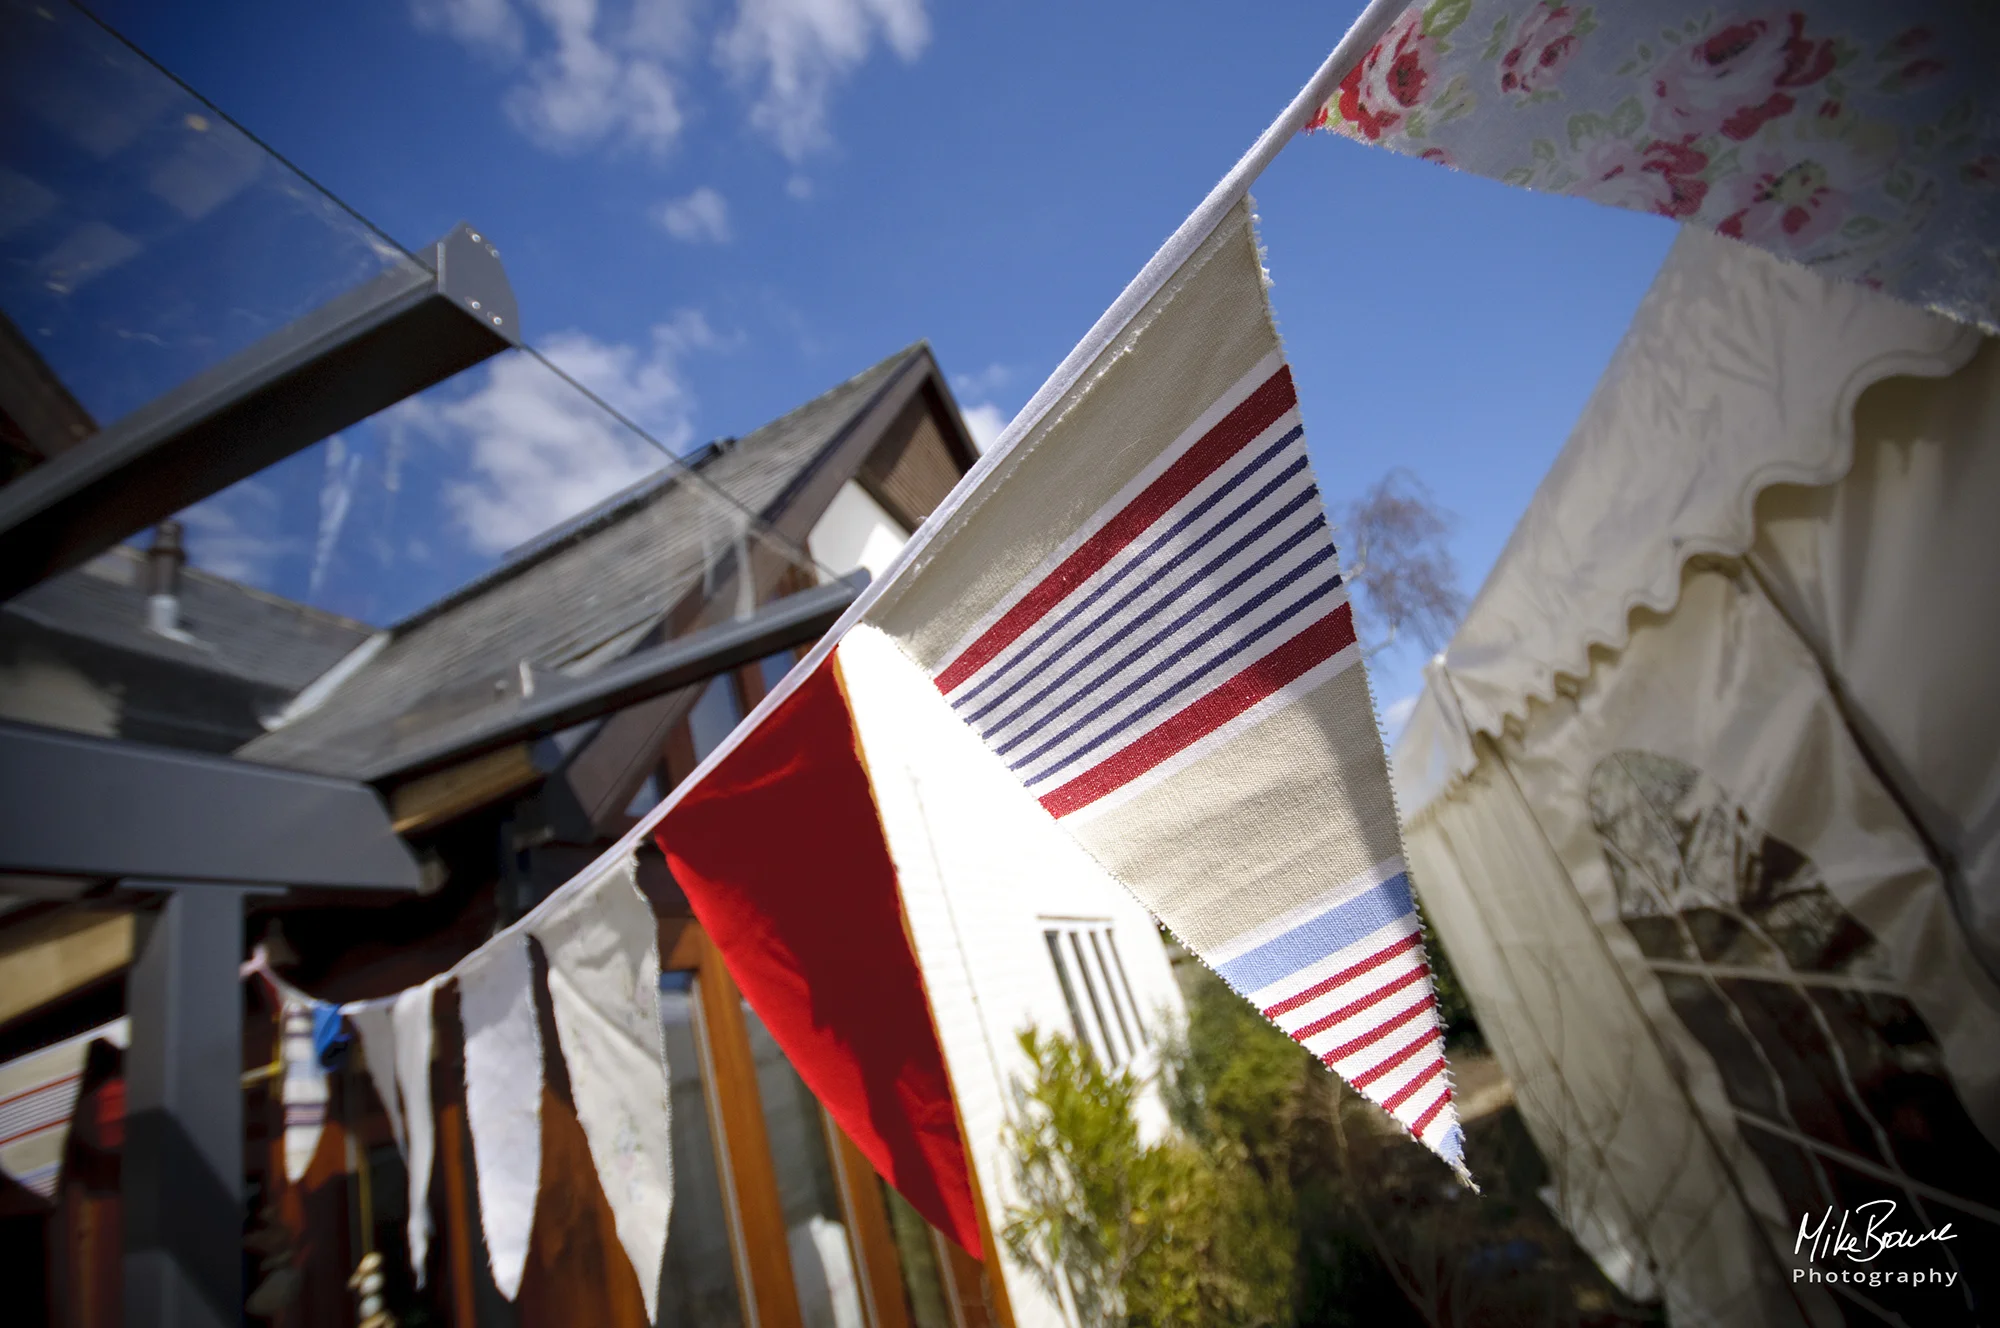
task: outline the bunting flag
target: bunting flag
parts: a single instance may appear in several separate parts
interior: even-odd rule
[[[121,1048],[128,1044],[129,1021],[122,1018],[0,1065],[0,1172],[44,1199],[52,1199],[60,1182],[65,1146],[82,1088],[84,1071],[91,1043],[101,1038]]]
[[[971,1182],[943,1055],[901,912],[895,873],[835,669],[829,662],[801,677],[785,702],[754,728],[740,728],[733,753],[699,780],[685,782],[656,834],[670,868],[735,981],[820,1103],[876,1168],[933,1226],[976,1255],[983,1249]]]
[[[1874,287],[1995,333],[2000,327],[2000,9],[1948,0],[1825,0],[1809,6],[1679,0],[1609,6],[1520,0],[1416,0],[1348,72],[1308,125],[1523,187],[1568,194],[1707,227],[1834,276]]]
[[[429,1188],[435,1153],[435,1125],[432,1117],[431,1066],[433,1039],[433,999],[437,983],[435,979],[396,995],[389,1006],[393,1040],[387,1052],[395,1068],[396,1085],[403,1111],[404,1156],[408,1181],[407,1240],[417,1286],[424,1286],[432,1223],[429,1207]]]
[[[831,1113],[932,1223],[954,1233],[963,1154],[896,902],[895,879],[840,688],[840,672],[891,646],[923,681],[907,704],[947,706],[1061,825],[1226,982],[1456,1168],[1463,1152],[1436,1008],[1373,708],[1325,511],[1307,459],[1296,393],[1270,316],[1247,199],[1237,201],[1043,417],[956,493],[842,638],[668,806],[656,832],[675,874],[757,1010]],[[902,1092],[894,1119],[880,1108],[890,1087]]]
[[[529,933],[542,945],[548,960],[548,986],[561,1057],[569,1076],[576,1113],[620,1242],[636,1274],[650,1321],[657,1316],[657,1298],[673,1192],[668,1072],[661,1019],[658,923],[637,885],[635,859],[626,856],[595,867],[525,920]]]
[[[315,1002],[286,997],[281,1000],[279,1017],[283,1074],[280,1094],[283,1117],[282,1143],[286,1180],[295,1185],[306,1173],[317,1150],[326,1120],[329,1095],[326,1075],[315,1045]]]
[[[473,1147],[481,1220],[489,1264],[496,1286],[510,1302],[517,1296],[526,1261],[541,1167],[542,1049],[533,990],[534,975],[526,937],[510,933],[479,949],[457,969],[463,1032],[466,1118]]]
[[[458,983],[468,1132],[471,1136],[484,1241],[495,1285],[509,1301],[517,1298],[524,1277],[542,1176],[542,1105],[549,1056],[561,1058],[596,1175],[652,1316],[673,1196],[668,1081],[660,1021],[657,923],[635,880],[633,858],[614,855],[567,884],[526,917],[489,940],[447,973],[393,997],[347,1004],[340,1010],[359,1036],[366,1067],[405,1159],[409,1180],[409,1245],[418,1285],[424,1284],[430,1236],[429,1185],[434,1155],[431,1083],[433,993],[442,981]],[[557,1041],[544,1045],[530,942],[541,946]]]

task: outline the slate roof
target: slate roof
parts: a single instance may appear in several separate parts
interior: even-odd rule
[[[191,568],[183,568],[180,579],[181,627],[192,640],[184,642],[149,630],[146,552],[120,545],[81,567],[34,586],[0,608],[0,623],[10,618],[119,650],[295,694],[374,634],[370,626]]]
[[[535,673],[581,675],[638,647],[676,604],[698,590],[710,561],[737,546],[750,522],[745,508],[769,518],[784,509],[792,490],[819,457],[925,347],[920,343],[895,354],[803,406],[735,441],[713,445],[691,460],[700,474],[737,502],[732,505],[676,467],[648,478],[514,551],[499,567],[390,629],[390,640],[315,708],[238,750],[245,759],[332,775],[360,777],[390,756],[477,728],[495,708],[516,706]],[[794,565],[804,561],[798,550],[785,550]]]

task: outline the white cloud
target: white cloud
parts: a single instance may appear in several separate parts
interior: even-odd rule
[[[704,0],[410,0],[418,27],[445,34],[516,77],[503,102],[512,123],[539,145],[561,153],[608,145],[635,146],[660,155],[675,147],[689,120],[685,67],[703,43]],[[831,142],[826,123],[832,89],[868,59],[878,39],[906,61],[917,59],[930,38],[924,0],[735,0],[734,11],[713,39],[716,59],[740,86],[753,91],[750,120],[794,163]]]
[[[953,375],[951,381],[954,392],[958,395],[969,399],[990,397],[1008,384],[1014,376],[1012,368],[996,362],[975,373]]]
[[[787,179],[785,187],[786,193],[794,199],[803,201],[812,198],[815,189],[810,178],[800,173],[795,173]]]
[[[724,197],[712,187],[702,186],[683,198],[670,200],[660,205],[656,211],[656,219],[673,238],[690,243],[727,243],[731,238],[728,204]]]
[[[742,86],[758,88],[750,111],[751,124],[768,136],[788,159],[797,162],[831,142],[827,126],[828,103],[833,86],[867,60],[878,34],[904,62],[915,61],[929,41],[930,28],[923,0],[740,0],[734,20],[716,39],[718,61]]]
[[[361,453],[349,448],[343,435],[336,433],[326,440],[323,478],[319,494],[320,516],[309,578],[309,599],[317,601],[338,544],[340,535],[351,510],[362,461]]]
[[[413,0],[413,14],[420,27],[449,34],[463,43],[499,56],[520,55],[524,44],[523,28],[510,0]]]
[[[185,528],[189,562],[216,575],[252,585],[269,586],[280,561],[300,551],[301,541],[285,533],[279,495],[257,479],[246,479],[178,515]]]
[[[412,0],[418,26],[448,34],[477,53],[519,73],[503,100],[508,117],[532,140],[553,151],[568,152],[605,144],[623,144],[662,154],[676,145],[687,120],[677,70],[697,47],[696,0],[634,0],[621,4],[600,4],[598,0]]]
[[[961,413],[977,450],[983,454],[1004,430],[1011,417],[991,403],[983,403],[962,410]]]
[[[492,363],[479,387],[451,402],[416,397],[399,408],[395,427],[418,429],[462,451],[464,474],[444,486],[444,502],[469,546],[484,554],[497,554],[516,546],[660,468],[667,460],[657,448],[627,429],[533,359],[510,355]],[[543,348],[548,357],[675,452],[692,442],[694,400],[679,363],[687,353],[724,344],[698,311],[683,311],[654,329],[647,347],[602,342],[573,330],[548,338]]]

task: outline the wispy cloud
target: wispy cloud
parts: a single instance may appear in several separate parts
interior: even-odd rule
[[[797,162],[829,144],[828,104],[832,88],[866,61],[878,36],[905,62],[914,61],[928,44],[930,28],[923,0],[739,0],[735,18],[716,40],[719,62],[744,86],[757,89],[750,113],[751,124],[768,136],[788,159]]]
[[[699,0],[411,0],[417,26],[446,35],[515,76],[503,102],[510,120],[534,141],[552,151],[569,152],[607,145],[628,145],[663,155],[677,144],[689,120],[688,66],[708,41],[702,22],[708,7]],[[931,35],[924,0],[738,0],[711,37],[715,60],[751,97],[750,122],[795,163],[832,142],[827,120],[832,90],[865,62],[880,41],[907,62],[921,54]]]
[[[623,4],[601,4],[596,0],[412,0],[418,26],[446,34],[517,76],[503,99],[508,118],[531,139],[551,151],[570,152],[603,145],[628,145],[662,155],[677,144],[686,122],[679,69],[698,48],[695,0],[631,0]]]
[[[1011,417],[991,403],[983,403],[962,410],[961,414],[979,452],[984,453],[1004,430]]]
[[[951,382],[953,392],[962,403],[961,414],[979,451],[985,452],[1004,430],[1012,418],[1012,413],[1001,408],[991,399],[1015,379],[1015,373],[1009,366],[996,362],[974,373],[952,375]]]
[[[343,435],[336,433],[326,440],[324,473],[319,493],[319,521],[308,585],[310,599],[318,601],[344,526],[352,507],[363,458],[358,451],[350,449]]]
[[[732,238],[727,200],[713,187],[701,186],[687,196],[662,203],[656,210],[656,219],[673,238],[690,243],[726,243]]]
[[[510,0],[413,0],[413,14],[419,26],[429,30],[445,32],[468,46],[498,56],[520,56],[526,44],[523,25]]]
[[[974,373],[952,375],[951,382],[953,391],[959,396],[969,399],[980,399],[989,398],[1012,381],[1015,373],[1009,366],[996,362]]]
[[[284,532],[282,505],[277,494],[265,484],[253,478],[236,484],[178,515],[185,528],[190,563],[214,574],[251,585],[270,586],[281,561],[300,552],[301,540]]]
[[[497,554],[516,546],[663,466],[662,452],[626,428],[531,358],[507,357],[493,362],[476,388],[452,401],[415,398],[401,407],[397,427],[417,429],[462,452],[464,472],[443,488],[444,503],[466,543],[481,554]],[[675,452],[692,442],[695,402],[680,363],[687,354],[725,344],[699,312],[683,311],[654,329],[645,347],[602,342],[577,331],[549,337],[543,348],[548,357]]]

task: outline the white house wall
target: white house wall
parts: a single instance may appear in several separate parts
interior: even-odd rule
[[[921,671],[882,634],[863,626],[845,638],[838,657],[902,889],[912,939],[928,988],[992,1230],[999,1232],[1015,1193],[1012,1161],[1004,1137],[1013,1084],[1028,1072],[1016,1035],[1030,1025],[1074,1035],[1071,1016],[1044,940],[1045,926],[1084,921],[1110,928],[1151,1042],[1130,1064],[1142,1077],[1154,1073],[1161,1036],[1184,1009],[1165,951],[1150,915],[1061,829],[949,709]],[[1006,1264],[1009,1296],[1019,1328],[1064,1323],[1062,1313],[1025,1270]],[[1167,1121],[1157,1093],[1148,1091],[1142,1103],[1141,1128],[1155,1137]]]
[[[807,536],[807,548],[816,563],[837,576],[865,567],[872,577],[879,577],[900,550],[910,534],[857,483],[849,479],[840,489]]]

